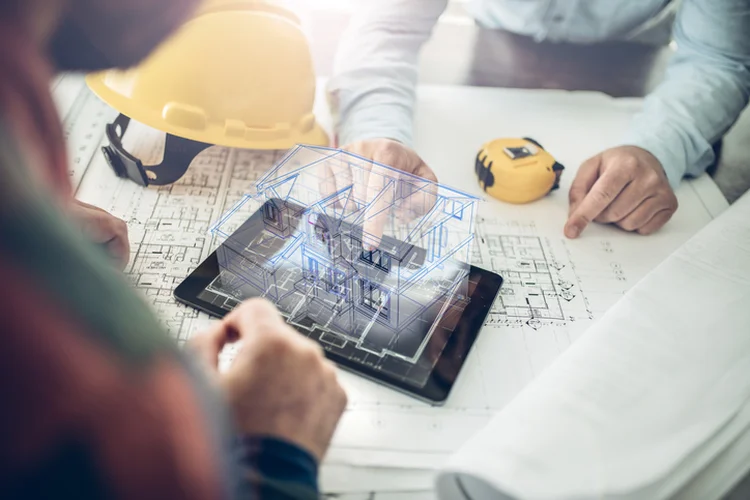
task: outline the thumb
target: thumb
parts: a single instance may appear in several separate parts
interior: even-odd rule
[[[189,341],[189,346],[199,360],[209,368],[216,370],[218,369],[219,354],[226,344],[234,341],[234,336],[228,326],[224,321],[216,321],[212,326],[207,329],[192,336]]]

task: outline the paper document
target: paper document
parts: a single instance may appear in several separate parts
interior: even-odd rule
[[[680,208],[670,222],[658,233],[645,237],[594,223],[579,240],[565,240],[562,231],[568,212],[568,190],[579,165],[591,155],[618,144],[641,101],[612,99],[596,93],[429,86],[420,88],[416,118],[416,147],[444,183],[474,194],[482,195],[469,165],[484,142],[498,137],[529,136],[538,141],[565,167],[560,190],[530,205],[512,205],[489,199],[478,207],[476,246],[472,258],[474,265],[498,272],[505,278],[504,286],[445,406],[432,407],[353,375],[341,374],[351,402],[334,440],[338,459],[358,463],[387,465],[397,463],[404,467],[433,466],[444,462],[565,350],[635,284],[727,206],[708,177],[683,183],[677,191]]]
[[[750,427],[750,195],[744,197],[638,283],[563,355],[460,450],[437,480],[441,498],[499,498],[490,492],[501,492],[518,499],[669,499]],[[720,497],[722,490],[706,492],[705,500]]]
[[[428,86],[420,87],[415,126],[417,149],[445,184],[482,196],[474,177],[474,157],[484,141],[503,136],[533,136],[565,166],[561,189],[544,199],[526,206],[513,206],[492,200],[480,203],[473,263],[504,275],[505,287],[474,347],[446,405],[438,409],[352,374],[340,372],[350,400],[329,456],[331,464],[365,468],[398,467],[414,471],[414,477],[379,481],[380,490],[423,484],[425,469],[435,470],[504,407],[631,287],[727,206],[712,181],[705,177],[682,185],[677,193],[681,209],[661,232],[646,238],[599,225],[592,226],[579,241],[566,240],[561,232],[567,212],[567,191],[578,165],[590,155],[617,143],[625,132],[629,118],[639,108],[639,101],[612,99],[599,94]],[[204,314],[175,302],[172,290],[216,247],[209,234],[209,226],[227,211],[280,156],[280,151],[244,151],[213,147],[198,156],[183,179],[169,186],[143,188],[130,181],[116,178],[99,151],[104,141],[104,124],[117,115],[88,91],[80,77],[66,75],[55,83],[56,102],[64,121],[77,196],[127,221],[131,246],[131,261],[126,271],[136,288],[154,308],[169,333],[180,343],[212,321]],[[124,139],[126,148],[148,163],[160,161],[159,137],[132,122]],[[334,487],[354,488],[342,468],[330,470],[342,475],[342,482],[327,481]],[[325,124],[325,100],[319,96],[316,113]]]

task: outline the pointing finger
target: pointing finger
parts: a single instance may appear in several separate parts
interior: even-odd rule
[[[412,169],[408,157],[404,155],[402,147],[390,141],[384,146],[374,151],[372,167],[367,186],[367,201],[370,205],[367,210],[366,218],[363,225],[363,246],[365,250],[371,251],[377,248],[380,244],[388,219],[395,211],[396,194],[399,175],[398,171],[410,173]]]
[[[324,162],[316,166],[319,183],[318,190],[323,197],[328,197],[336,192],[336,179],[335,174],[330,164]]]
[[[602,213],[628,184],[628,178],[620,174],[616,170],[611,170],[604,173],[596,182],[589,192],[579,204],[569,218],[564,229],[565,235],[569,238],[574,238],[578,237],[588,224]]]
[[[598,177],[601,164],[601,155],[597,155],[589,159],[582,164],[579,169],[571,186],[569,193],[569,214],[573,213],[579,204],[594,185]]]
[[[377,249],[381,242],[386,222],[390,214],[394,201],[394,186],[390,179],[384,175],[383,169],[374,163],[369,176],[367,188],[367,201],[368,205],[363,223],[363,248],[370,251]]]

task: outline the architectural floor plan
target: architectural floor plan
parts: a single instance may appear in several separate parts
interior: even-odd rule
[[[343,457],[371,448],[377,456],[387,457],[387,450],[419,451],[420,460],[433,460],[458,446],[476,426],[481,425],[543,367],[570,344],[573,338],[589,324],[594,313],[587,295],[586,285],[593,285],[600,298],[606,292],[615,301],[629,286],[611,267],[618,264],[604,240],[598,252],[588,255],[586,266],[580,269],[562,238],[551,238],[530,222],[508,221],[483,215],[481,206],[471,258],[479,265],[501,273],[508,282],[472,352],[473,362],[467,363],[448,404],[441,408],[432,408],[409,397],[345,372],[341,376],[349,391],[350,406],[337,437],[337,456]],[[171,186],[145,189],[129,181],[116,178],[99,154],[93,154],[77,194],[85,201],[98,205],[129,222],[132,261],[126,270],[136,288],[147,297],[170,332],[180,343],[213,320],[193,309],[175,302],[171,291],[221,242],[210,233],[211,225],[240,201],[254,184],[282,156],[278,152],[235,151],[213,147],[200,155],[182,180]],[[150,131],[133,127],[126,138],[130,149],[158,161],[159,150],[148,152],[158,142]],[[426,423],[418,434],[404,422],[421,420]],[[342,337],[332,333],[325,338],[339,346]],[[495,380],[505,381],[499,387]]]
[[[396,483],[395,474],[358,476],[356,466],[393,467],[428,470],[437,466],[519,392],[646,273],[712,217],[689,184],[678,192],[681,209],[664,232],[648,238],[633,238],[615,229],[599,226],[587,231],[585,240],[564,240],[559,218],[550,217],[550,206],[561,213],[567,210],[566,200],[555,198],[522,208],[488,201],[479,203],[470,258],[474,264],[503,274],[506,283],[445,407],[435,408],[346,372],[339,375],[349,394],[349,404],[327,459],[327,466],[344,472],[322,476],[342,488],[334,491],[358,491],[368,485],[379,491]],[[131,182],[116,178],[100,153],[105,123],[116,115],[87,91],[80,78],[66,76],[56,82],[54,93],[65,127],[77,197],[107,210],[128,222],[132,258],[126,272],[135,286],[152,305],[172,336],[181,343],[212,321],[205,315],[175,302],[171,292],[221,241],[210,232],[212,225],[253,190],[253,185],[283,157],[282,153],[211,148],[200,154],[180,181],[172,186],[143,188]],[[146,160],[159,161],[160,151],[152,132],[133,123],[125,138],[125,147]],[[401,486],[413,492],[416,487],[405,478]],[[348,476],[363,479],[356,484],[344,482]],[[333,343],[341,342],[335,335],[327,338]],[[224,362],[231,360],[231,350],[224,355]]]

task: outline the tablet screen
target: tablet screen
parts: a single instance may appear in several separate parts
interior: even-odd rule
[[[434,401],[444,398],[460,369],[502,281],[500,277],[451,258],[437,259],[427,250],[384,235],[377,248],[362,246],[361,228],[320,213],[308,213],[301,207],[276,200],[266,203],[244,222],[176,292],[178,299],[217,315],[228,313],[243,300],[253,297],[264,297],[274,302],[287,321],[299,331],[322,345],[328,355],[340,364],[376,379]]]

